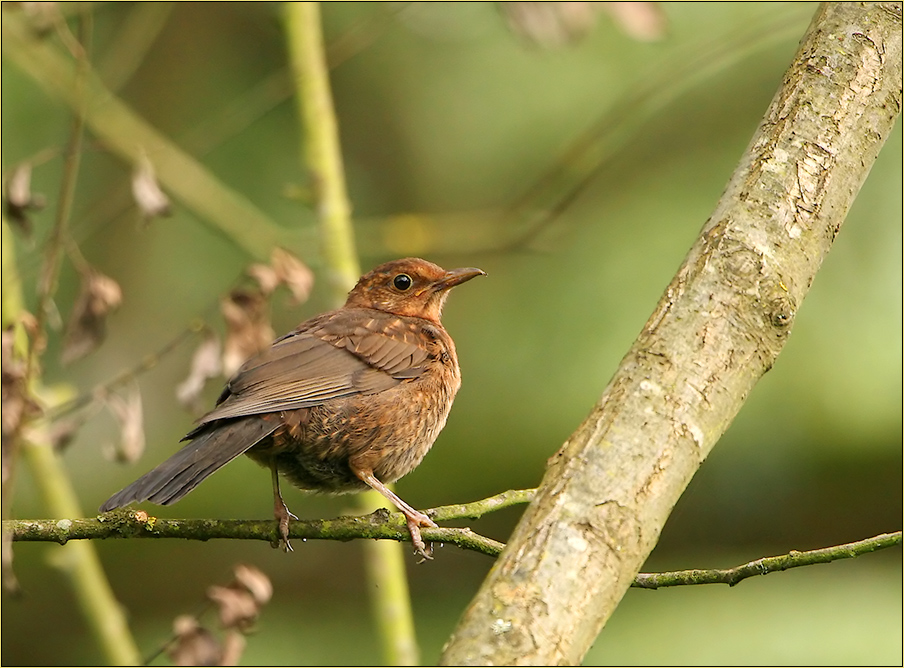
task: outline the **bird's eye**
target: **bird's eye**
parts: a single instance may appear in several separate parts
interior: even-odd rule
[[[406,274],[402,273],[397,275],[393,278],[393,285],[397,290],[402,291],[406,291],[412,287],[413,282],[410,276]]]

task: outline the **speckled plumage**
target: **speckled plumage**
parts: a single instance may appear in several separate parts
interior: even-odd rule
[[[277,341],[267,350],[249,359],[227,384],[214,409],[184,438],[191,442],[165,462],[106,501],[100,511],[108,511],[135,501],[149,500],[166,505],[179,500],[212,473],[242,453],[271,468],[302,489],[338,494],[376,488],[405,513],[414,544],[426,556],[418,526],[436,526],[422,513],[413,509],[383,485],[405,476],[421,462],[445,424],[461,380],[454,343],[439,321],[448,289],[484,273],[472,268],[448,271],[423,260],[410,258],[383,264],[361,278],[342,308],[313,317]],[[289,513],[282,501],[274,474],[274,508],[287,549]]]

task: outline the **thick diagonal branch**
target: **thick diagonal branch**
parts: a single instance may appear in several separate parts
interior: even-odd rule
[[[826,3],[818,11],[791,66],[713,214],[595,408],[554,457],[538,491],[499,560],[464,615],[440,660],[447,665],[554,665],[579,663],[651,552],[676,501],[761,376],[771,367],[786,341],[796,313],[901,109],[901,3]]]

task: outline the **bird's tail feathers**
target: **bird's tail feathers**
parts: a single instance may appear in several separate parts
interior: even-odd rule
[[[278,421],[268,420],[263,417],[245,417],[240,419],[219,421],[193,432],[191,442],[157,467],[111,497],[100,508],[101,513],[122,507],[130,503],[148,500],[161,505],[169,505],[181,499],[210,475],[273,433],[279,425]]]

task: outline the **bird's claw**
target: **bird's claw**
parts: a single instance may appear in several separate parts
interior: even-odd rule
[[[289,539],[289,529],[290,519],[298,520],[298,517],[294,515],[281,500],[274,505],[274,513],[278,523],[278,531],[280,538],[277,545],[281,545],[284,552],[289,553],[294,551]]]
[[[433,528],[439,526],[428,517],[421,512],[416,515],[406,515],[406,519],[407,525],[412,542],[415,549],[415,554],[420,557],[419,563],[433,559],[433,552],[432,543],[429,548],[421,536],[420,527]]]

